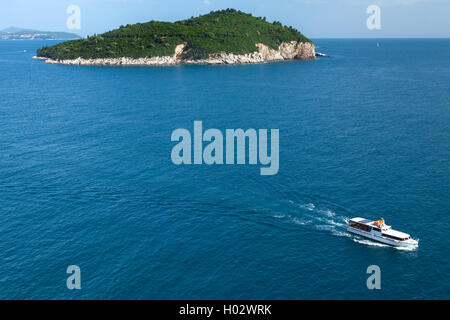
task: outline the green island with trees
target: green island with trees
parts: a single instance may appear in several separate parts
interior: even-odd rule
[[[256,17],[234,9],[213,11],[208,14],[172,23],[168,22],[151,21],[146,23],[138,23],[131,25],[121,26],[117,29],[98,35],[89,36],[85,39],[68,41],[38,49],[37,56],[57,60],[73,59],[80,58],[87,59],[127,57],[134,58],[165,56],[172,56],[177,45],[185,42],[186,46],[180,58],[187,59],[206,59],[212,54],[221,52],[239,54],[247,54],[257,51],[256,43],[262,43],[273,49],[277,49],[282,42],[296,41],[301,42],[313,42],[294,28],[282,25],[278,20],[271,23],[266,21],[266,18]]]

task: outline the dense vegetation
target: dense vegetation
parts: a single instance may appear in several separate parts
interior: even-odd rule
[[[297,30],[291,27],[284,26],[279,22],[268,23],[265,18],[258,18],[246,13],[232,9],[228,9],[209,13],[205,15],[173,23],[153,21],[124,26],[100,35],[90,36],[86,39],[69,41],[49,47],[44,47],[38,50],[38,56],[55,59],[98,58],[132,57],[131,58],[173,55],[177,44],[187,43],[182,57],[195,59],[206,58],[211,54],[221,52],[243,54],[257,51],[256,43],[263,43],[276,50],[282,42],[289,41],[312,42]]]

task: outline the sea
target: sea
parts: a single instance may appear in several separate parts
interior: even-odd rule
[[[450,290],[450,198],[450,39],[315,39],[319,51],[330,55],[313,61],[291,61],[250,65],[216,66],[114,67],[50,65],[32,58],[38,48],[56,41],[0,41],[0,299],[448,299]],[[173,164],[171,132],[182,127],[193,133],[194,121],[202,121],[203,129],[279,129],[279,172],[274,175],[260,175],[261,165]],[[420,241],[418,247],[401,250],[350,235],[345,229],[350,218],[385,219],[386,223]],[[378,265],[380,289],[370,289],[367,284],[374,279],[369,267]],[[68,266],[77,266],[80,289],[68,289],[75,279]]]

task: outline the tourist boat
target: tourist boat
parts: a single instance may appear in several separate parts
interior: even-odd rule
[[[385,224],[384,218],[380,220],[374,221],[365,219],[363,218],[357,217],[349,220],[347,231],[354,234],[361,236],[374,241],[393,246],[400,247],[413,247],[418,245],[418,240],[412,239],[410,235],[405,233],[394,230],[389,225]]]

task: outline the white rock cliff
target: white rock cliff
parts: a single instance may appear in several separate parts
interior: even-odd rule
[[[122,58],[109,58],[87,59],[80,58],[65,60],[56,60],[37,57],[32,57],[36,59],[45,59],[45,62],[51,64],[78,65],[121,65],[125,66],[142,65],[165,65],[188,64],[241,64],[262,63],[270,61],[279,61],[296,59],[307,60],[313,60],[316,56],[314,44],[306,42],[300,42],[293,41],[282,43],[276,51],[261,43],[257,43],[258,50],[252,53],[241,55],[229,53],[220,53],[211,55],[208,59],[180,59],[186,44],[180,44],[176,46],[173,56],[165,56],[138,58],[120,57]]]

